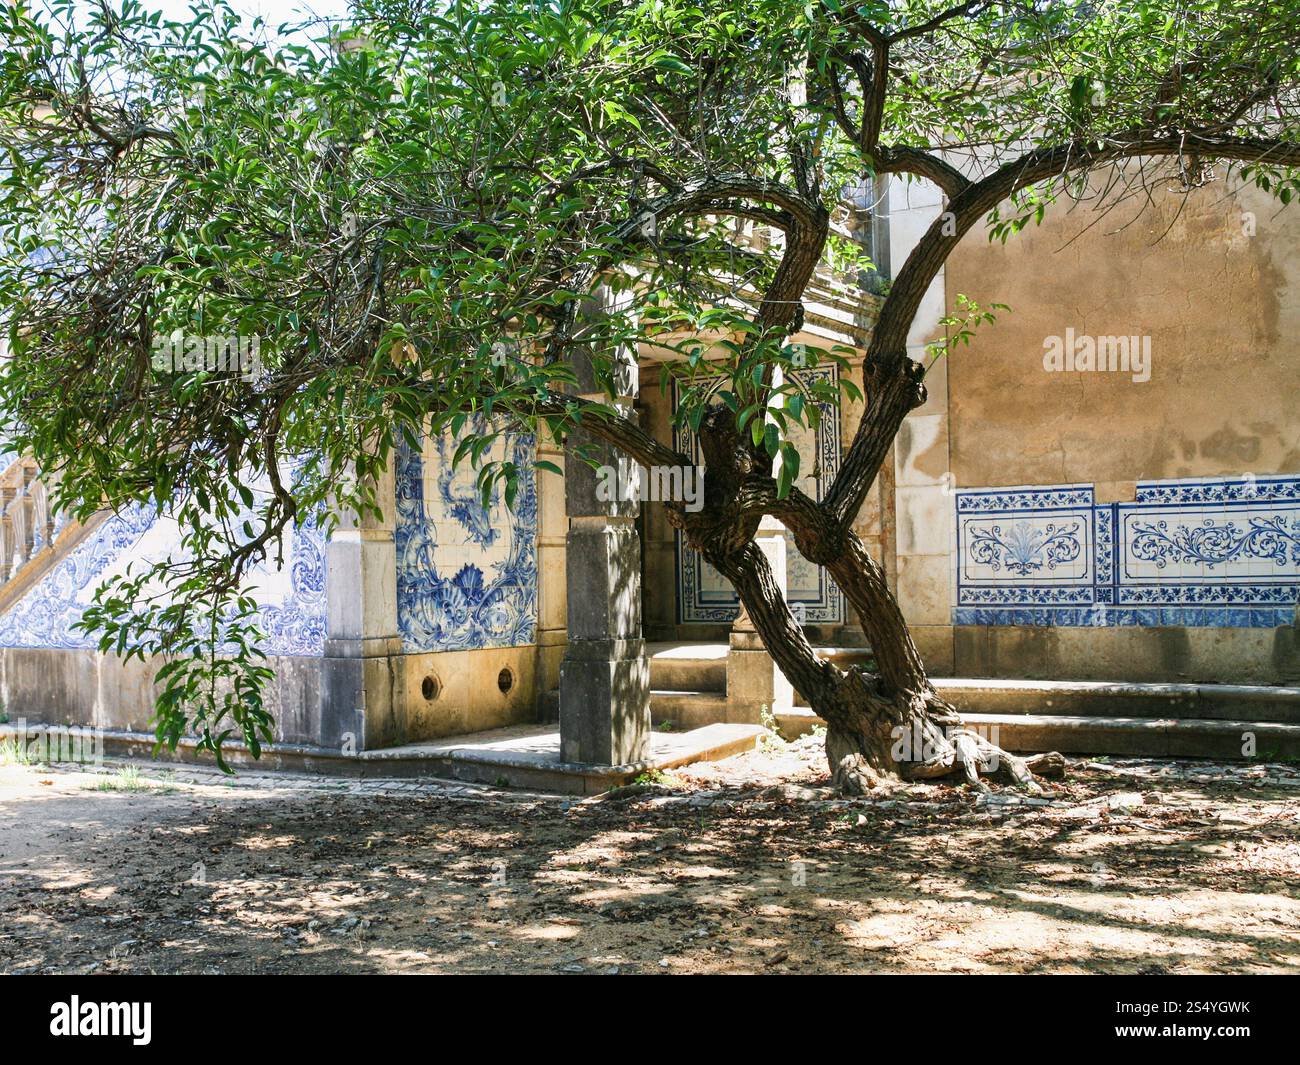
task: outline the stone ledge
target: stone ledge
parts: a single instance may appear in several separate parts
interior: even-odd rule
[[[1064,753],[1130,755],[1148,757],[1178,757],[1249,761],[1289,761],[1300,757],[1300,725],[1242,720],[1151,718],[1049,715],[987,714],[962,713],[962,720],[1010,751],[1026,752],[1057,751]],[[1254,756],[1243,755],[1246,733],[1254,737]],[[996,738],[988,733],[996,729]]]
[[[1203,719],[1249,719],[1300,724],[1300,688],[1219,684],[1017,680],[973,678],[933,678],[936,689],[960,711],[1011,714],[1048,713],[1121,717],[1169,717]]]
[[[992,741],[1012,752],[1035,753],[1055,750],[1068,754],[1113,755],[1152,757],[1203,758],[1249,762],[1300,760],[1300,725],[1262,721],[1025,714],[961,713],[962,720]],[[784,739],[795,739],[826,723],[808,708],[795,708],[776,714],[777,727]],[[1254,735],[1255,753],[1253,758],[1242,754],[1245,733]]]
[[[363,778],[428,777],[467,782],[496,784],[569,794],[596,794],[630,782],[643,772],[666,770],[699,761],[716,760],[754,749],[765,730],[761,726],[742,724],[714,724],[681,733],[653,733],[651,756],[644,761],[615,766],[560,762],[558,732],[554,727],[516,726],[437,741],[351,753],[300,745],[266,745],[261,758],[254,760],[244,744],[231,741],[222,747],[231,765]],[[153,759],[154,738],[151,734],[81,727],[78,735],[102,740],[104,755]],[[194,738],[186,737],[175,752],[159,751],[158,760],[177,762],[210,762],[210,757],[197,757]],[[28,737],[64,731],[61,726],[33,725],[27,728]],[[0,725],[0,739],[14,738],[19,731],[11,725]]]

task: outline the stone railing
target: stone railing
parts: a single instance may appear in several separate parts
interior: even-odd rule
[[[824,260],[816,269],[805,291],[803,300],[805,328],[835,342],[864,348],[877,316],[881,299],[866,288],[856,275],[835,271]],[[784,236],[780,231],[748,220],[728,224],[731,238],[738,246],[763,251],[779,246]],[[742,289],[740,294],[747,300],[757,301],[762,296],[758,292]]]
[[[28,457],[8,453],[0,457],[0,611],[6,610],[25,595],[45,574],[107,516],[106,510],[84,523],[54,515],[51,505],[53,478],[42,475],[35,461]]]
[[[48,488],[33,460],[25,456],[11,457],[11,461],[0,475],[0,585],[15,577],[40,551],[51,549],[55,534],[55,523],[50,509]]]

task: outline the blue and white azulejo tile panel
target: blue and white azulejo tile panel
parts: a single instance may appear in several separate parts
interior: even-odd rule
[[[0,647],[97,649],[99,639],[74,628],[102,582],[131,566],[164,560],[177,551],[181,538],[176,523],[150,506],[134,505],[108,518],[49,569],[20,600],[0,616]],[[286,566],[277,568],[264,562],[252,571],[249,590],[259,605],[258,621],[264,637],[260,647],[266,654],[280,656],[321,656],[326,633],[325,538],[312,520],[289,531],[285,547]]]
[[[513,461],[522,471],[513,511],[506,507],[499,484],[485,509],[475,485],[475,472],[466,461],[456,470],[451,463],[458,443],[448,437],[424,439],[422,452],[400,447],[396,475],[397,518],[396,531],[398,623],[406,653],[521,646],[534,643],[537,614],[537,500],[534,463],[534,438],[529,435],[500,436],[484,458]],[[469,423],[465,432],[483,432],[483,424]]]
[[[956,493],[957,550],[954,624],[1223,626],[1270,627],[1294,623],[1300,595],[1300,477],[1246,477],[1138,483],[1134,503],[1095,504],[1091,485],[965,490]]]

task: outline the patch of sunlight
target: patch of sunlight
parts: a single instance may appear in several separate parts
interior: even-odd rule
[[[233,845],[246,850],[261,851],[292,847],[297,840],[295,836],[286,834],[276,836],[258,835],[247,836],[235,842]]]
[[[510,934],[514,937],[534,942],[554,942],[577,938],[581,934],[581,929],[573,926],[549,923],[537,923],[513,929]]]

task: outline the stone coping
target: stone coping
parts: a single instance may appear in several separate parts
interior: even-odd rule
[[[643,773],[666,770],[695,762],[715,760],[754,749],[766,729],[753,724],[714,724],[680,733],[651,733],[651,757],[639,762],[613,766],[561,762],[558,728],[551,726],[516,726],[422,743],[351,753],[306,745],[267,744],[260,759],[254,760],[243,742],[228,741],[223,748],[231,765],[358,777],[433,777],[575,794],[593,794],[629,783]],[[101,756],[110,753],[150,758],[156,742],[152,734],[118,730],[96,730],[91,726],[28,725],[28,737],[61,732],[93,737],[102,743]],[[157,754],[158,760],[197,761],[196,738],[184,737],[175,752],[164,750]],[[0,725],[0,739],[16,737],[19,730],[12,725]]]

